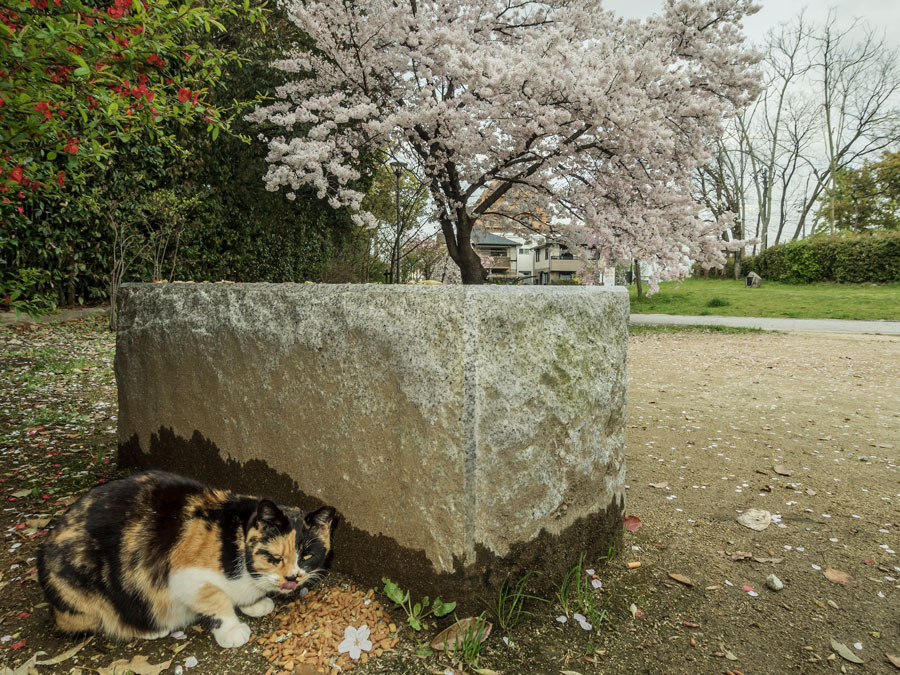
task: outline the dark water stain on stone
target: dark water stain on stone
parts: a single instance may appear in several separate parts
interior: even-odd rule
[[[594,565],[609,553],[611,543],[617,542],[622,526],[624,502],[615,500],[606,509],[579,519],[559,534],[551,534],[543,529],[533,541],[514,544],[507,555],[499,556],[482,546],[476,546],[476,562],[468,566],[454,556],[454,573],[436,573],[423,551],[403,547],[388,536],[366,532],[341,518],[340,504],[328,504],[338,509],[338,523],[332,541],[331,567],[368,587],[381,588],[381,578],[387,576],[409,591],[415,601],[425,595],[458,601],[458,611],[477,612],[484,609],[479,599],[492,600],[502,582],[509,576],[514,581],[529,572],[535,573],[533,591],[550,599],[582,553],[586,562]],[[245,462],[223,458],[217,446],[196,430],[189,440],[175,434],[172,428],[162,427],[151,436],[149,453],[142,450],[137,434],[119,446],[119,464],[124,468],[165,470],[188,476],[213,486],[252,495],[269,497],[280,503],[310,511],[326,504],[304,493],[290,476],[272,469],[265,461],[256,459]],[[384,498],[382,508],[391,509],[391,499],[388,493]]]

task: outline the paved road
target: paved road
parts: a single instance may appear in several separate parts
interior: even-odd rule
[[[817,319],[764,318],[748,317],[704,316],[669,315],[663,314],[630,314],[630,323],[640,325],[700,325],[736,327],[791,332],[820,332],[895,335],[900,336],[900,321],[869,321]]]

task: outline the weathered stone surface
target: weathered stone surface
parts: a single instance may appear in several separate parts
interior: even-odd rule
[[[360,574],[367,568],[402,579],[413,564],[421,575],[443,574],[462,582],[499,561],[507,566],[565,564],[586,549],[604,550],[619,525],[623,506],[625,378],[628,302],[624,289],[565,287],[444,287],[241,284],[135,284],[122,287],[115,368],[119,390],[119,437],[123,462],[180,471],[222,486],[293,501],[307,508],[322,502],[336,506],[345,524],[335,536],[335,567]]]

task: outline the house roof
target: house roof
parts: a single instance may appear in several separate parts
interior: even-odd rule
[[[473,245],[488,245],[499,246],[516,247],[520,245],[516,242],[491,233],[483,232],[477,230],[473,230],[471,234],[471,240]]]

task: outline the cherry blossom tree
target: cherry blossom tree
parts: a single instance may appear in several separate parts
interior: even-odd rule
[[[430,189],[450,257],[459,265],[463,283],[482,283],[486,273],[469,240],[474,223],[516,185],[532,194],[553,228],[568,231],[574,242],[598,246],[609,258],[654,260],[657,278],[675,277],[687,259],[721,265],[725,222],[703,222],[690,195],[692,173],[704,163],[725,119],[747,105],[758,94],[757,55],[743,48],[740,19],[757,8],[748,0],[668,0],[661,13],[643,21],[624,19],[600,8],[595,0],[512,1],[420,0],[281,0],[291,19],[316,46],[291,52],[273,65],[295,77],[279,89],[274,103],[257,108],[250,118],[281,127],[267,137],[270,167],[264,179],[270,190],[286,189],[288,198],[302,186],[313,186],[335,206],[359,209],[363,195],[347,186],[359,176],[358,161],[367,153],[391,147],[410,166],[414,165]]]

